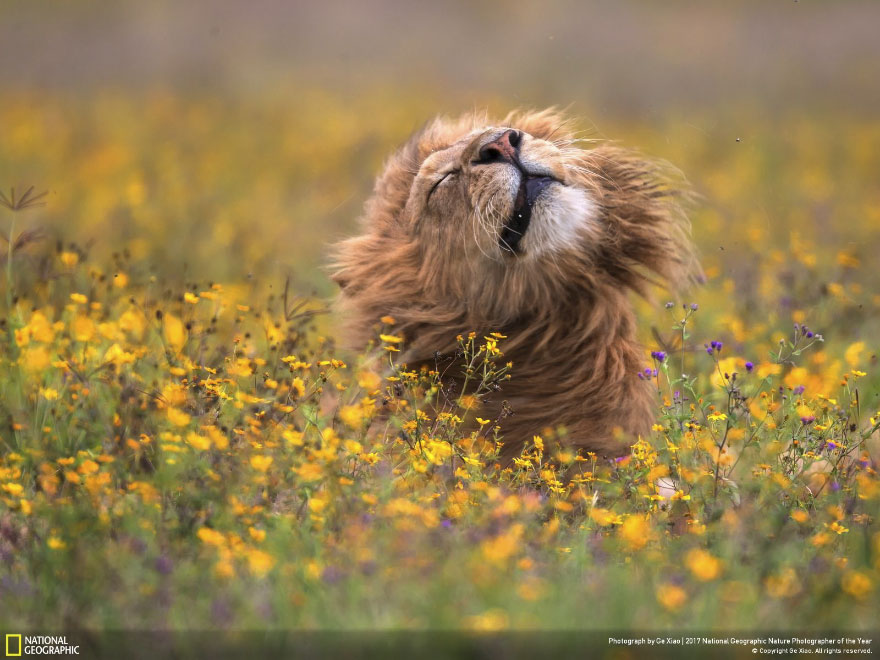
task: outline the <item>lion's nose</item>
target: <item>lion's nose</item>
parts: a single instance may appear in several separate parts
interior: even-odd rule
[[[516,163],[518,160],[518,150],[522,140],[522,135],[518,130],[511,129],[506,131],[499,137],[480,148],[479,153],[479,162],[507,162]]]

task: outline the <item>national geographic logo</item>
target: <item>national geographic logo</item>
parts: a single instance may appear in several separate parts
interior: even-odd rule
[[[5,655],[8,657],[17,657],[22,655],[22,634],[6,634],[5,641]]]
[[[14,657],[38,655],[79,655],[79,646],[68,643],[66,636],[47,636],[43,635],[31,636],[24,636],[20,634],[5,634],[5,657]]]

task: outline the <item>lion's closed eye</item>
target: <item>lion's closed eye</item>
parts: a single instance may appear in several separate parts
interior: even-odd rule
[[[439,186],[445,182],[451,181],[454,177],[458,174],[459,170],[452,170],[445,173],[433,184],[428,193],[427,198],[429,200],[431,196]]]

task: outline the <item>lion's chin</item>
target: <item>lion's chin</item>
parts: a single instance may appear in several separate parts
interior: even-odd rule
[[[598,242],[600,230],[598,207],[590,194],[581,188],[559,184],[551,186],[538,196],[530,210],[530,220],[527,234],[521,236],[517,246],[517,254],[523,258],[530,259],[574,250],[582,254],[589,253]]]

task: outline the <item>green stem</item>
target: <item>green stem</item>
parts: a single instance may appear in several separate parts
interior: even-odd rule
[[[12,308],[12,291],[13,283],[12,279],[13,275],[13,269],[12,264],[14,239],[15,217],[13,213],[8,238],[7,272],[7,279],[6,295],[7,303],[7,312],[11,318]]]

